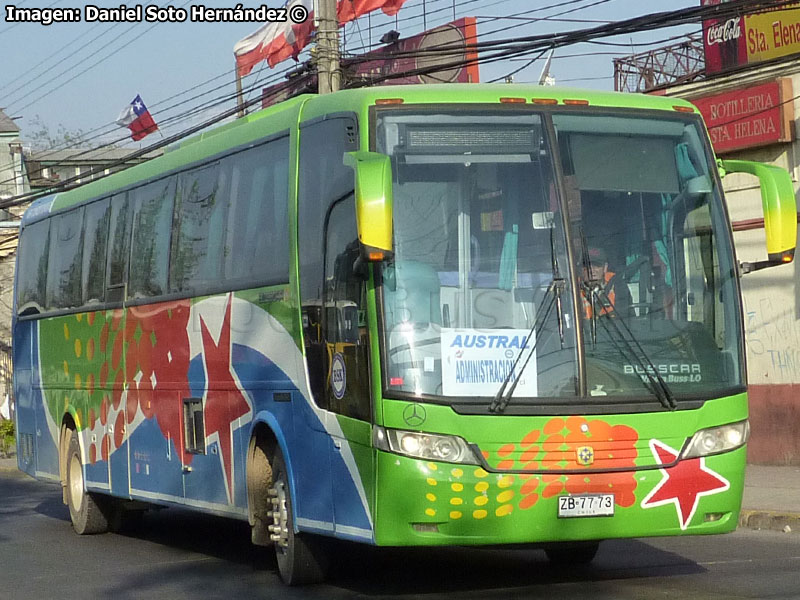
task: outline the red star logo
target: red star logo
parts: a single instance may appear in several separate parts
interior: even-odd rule
[[[671,503],[675,505],[681,529],[686,530],[698,506],[700,497],[719,493],[730,489],[730,484],[725,478],[705,467],[705,458],[694,458],[680,461],[673,467],[661,470],[663,478],[641,503],[642,508],[650,508]],[[658,463],[663,465],[675,462],[678,458],[679,452],[657,440],[651,440],[650,444],[651,450]]]
[[[250,413],[251,407],[243,393],[237,379],[233,373],[231,361],[231,319],[232,293],[227,302],[219,340],[215,343],[203,318],[200,318],[203,347],[203,357],[207,381],[204,402],[205,408],[204,413],[206,440],[217,438],[226,479],[228,499],[232,502],[232,458],[233,430],[232,423],[237,419]]]

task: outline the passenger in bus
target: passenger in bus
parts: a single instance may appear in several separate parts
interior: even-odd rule
[[[588,252],[588,265],[586,265],[588,280],[584,281],[582,288],[582,292],[585,318],[590,319],[593,315],[594,310],[598,316],[606,315],[611,316],[627,316],[631,302],[630,293],[621,276],[610,270],[606,252],[600,247],[589,247]]]

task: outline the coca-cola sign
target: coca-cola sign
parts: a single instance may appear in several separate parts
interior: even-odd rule
[[[741,17],[735,17],[727,20],[723,23],[717,23],[708,27],[706,34],[706,43],[710,46],[733,40],[738,40],[741,36],[742,32],[741,27]]]
[[[732,69],[741,65],[751,64],[797,54],[800,54],[800,5],[795,1],[779,8],[758,13],[744,14],[724,19],[710,19],[703,22],[706,73],[711,74]],[[730,0],[700,0],[703,6],[722,4]]]
[[[726,19],[712,19],[703,21],[706,73],[710,74],[730,69],[747,63],[747,54],[744,31],[744,20],[742,16],[737,16]],[[706,6],[720,4],[728,0],[702,0],[701,5]]]

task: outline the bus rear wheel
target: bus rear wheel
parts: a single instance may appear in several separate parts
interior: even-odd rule
[[[566,542],[547,545],[544,549],[547,556],[551,563],[557,566],[586,565],[592,562],[596,555],[601,541],[587,541],[585,542]]]
[[[77,432],[72,429],[66,456],[66,472],[67,502],[73,527],[76,533],[80,535],[102,533],[108,531],[108,521],[105,508],[107,498],[86,491],[85,486],[79,441]]]
[[[270,537],[275,545],[279,573],[284,583],[291,586],[311,584],[324,581],[328,565],[328,556],[323,540],[309,534],[294,533],[293,509],[286,465],[281,454],[277,452],[272,461],[272,485],[269,490],[272,523],[269,527]]]

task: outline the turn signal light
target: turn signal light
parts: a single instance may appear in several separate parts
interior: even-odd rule
[[[533,98],[531,103],[542,105],[554,105],[558,104],[558,100],[550,98]]]
[[[501,97],[500,100],[501,103],[526,103],[526,98],[511,97]]]
[[[589,101],[588,100],[578,99],[564,99],[563,102],[566,105],[589,105]]]
[[[694,113],[695,109],[691,107],[681,106],[676,106],[678,105],[672,107],[675,111],[689,113]]]
[[[376,105],[391,105],[402,104],[405,100],[401,98],[383,98],[381,99],[376,99],[375,102]]]

